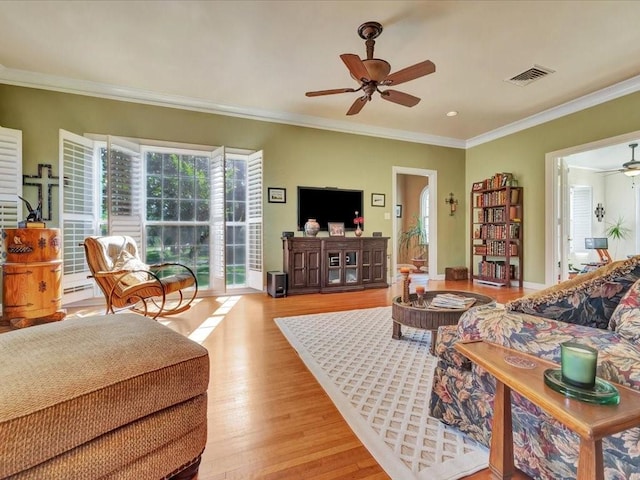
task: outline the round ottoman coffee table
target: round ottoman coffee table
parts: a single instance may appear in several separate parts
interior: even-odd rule
[[[476,306],[489,304],[496,301],[488,296],[466,291],[441,291],[435,290],[433,291],[426,291],[423,296],[426,308],[421,308],[413,306],[417,299],[417,294],[410,294],[411,305],[403,304],[401,296],[395,297],[392,303],[392,311],[393,329],[392,338],[399,339],[402,337],[401,326],[430,330],[431,332],[431,344],[430,351],[433,355],[437,336],[437,331],[438,327],[448,325],[453,325],[457,323],[463,313],[469,309]],[[431,302],[435,296],[441,294],[452,294],[475,299],[475,302],[467,308],[459,309],[430,308]]]

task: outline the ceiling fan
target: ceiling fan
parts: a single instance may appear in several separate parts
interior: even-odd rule
[[[356,54],[343,54],[339,56],[347,67],[352,77],[360,84],[359,88],[346,88],[306,92],[306,96],[311,97],[361,91],[365,93],[354,101],[346,115],[354,115],[360,112],[366,103],[371,100],[374,93],[378,92],[382,99],[404,106],[412,107],[419,103],[421,99],[412,95],[391,89],[382,90],[378,87],[386,87],[398,85],[435,72],[436,68],[433,62],[428,60],[411,66],[390,74],[391,66],[386,60],[373,58],[375,41],[384,29],[380,23],[371,21],[363,24],[358,28],[358,35],[365,40],[367,58],[363,60]]]
[[[608,172],[620,172],[625,174],[626,176],[633,177],[640,175],[640,160],[635,160],[635,149],[638,145],[637,143],[633,143],[628,145],[632,151],[632,156],[631,160],[626,162],[622,164],[622,168],[610,171]]]

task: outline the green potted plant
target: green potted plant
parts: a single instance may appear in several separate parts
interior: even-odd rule
[[[605,231],[605,235],[609,238],[615,241],[614,258],[615,259],[617,251],[618,241],[627,239],[632,232],[630,228],[625,225],[624,219],[622,216],[618,216],[617,220],[613,223],[608,223],[608,227]]]
[[[399,248],[404,257],[410,257],[412,262],[418,269],[424,266],[426,262],[425,254],[426,256],[427,247],[426,238],[422,218],[418,215],[414,215],[412,221],[407,230],[400,232],[399,239]]]

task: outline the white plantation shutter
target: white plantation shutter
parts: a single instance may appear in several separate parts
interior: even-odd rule
[[[578,252],[586,252],[585,243],[585,238],[592,237],[592,190],[591,186],[571,186],[570,192],[571,210],[571,250],[573,253]]]
[[[0,127],[0,232],[7,228],[16,228],[18,221],[23,219],[22,212],[22,202],[18,199],[18,195],[22,196],[22,131],[16,130]],[[0,263],[4,263],[6,256],[4,249],[4,243],[0,238]]]
[[[247,287],[262,290],[264,290],[263,261],[263,157],[263,152],[259,151],[247,157],[247,217],[248,241],[247,250],[248,254],[247,271]]]
[[[67,131],[59,130],[59,147],[60,195],[59,199],[60,209],[60,225],[63,235],[63,302],[68,303],[93,297],[95,284],[93,280],[86,278],[90,273],[85,260],[84,249],[81,245],[85,237],[97,234],[98,211],[95,192],[98,188],[98,173],[95,166],[93,141]]]
[[[221,147],[212,152],[210,180],[211,184],[210,192],[211,232],[210,238],[211,266],[211,283],[212,288],[215,293],[224,293],[226,290],[226,247],[225,232],[226,227],[225,220],[225,148]]]
[[[22,203],[17,197],[22,195],[22,131],[0,127],[0,229],[9,228],[16,228],[19,220],[22,220]],[[4,252],[2,252],[2,259],[4,262]]]
[[[107,192],[108,218],[108,230],[110,235],[128,235],[134,238],[141,252],[144,252],[143,230],[142,199],[142,163],[139,145],[124,140],[120,138],[109,136],[107,144]]]

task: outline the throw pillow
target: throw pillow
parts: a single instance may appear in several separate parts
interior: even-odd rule
[[[114,264],[113,271],[132,271],[132,273],[125,275],[121,280],[122,283],[129,286],[137,284],[148,280],[149,275],[143,271],[149,271],[149,266],[127,251],[122,249],[118,255]]]
[[[535,293],[507,303],[507,310],[522,312],[564,322],[604,329],[608,327],[610,318],[624,295],[629,289],[640,277],[640,256],[636,256],[626,260],[617,261],[599,268],[595,271],[579,275],[574,278]]]
[[[631,287],[623,297],[611,317],[609,328],[636,345],[640,340],[640,280],[637,280]]]

